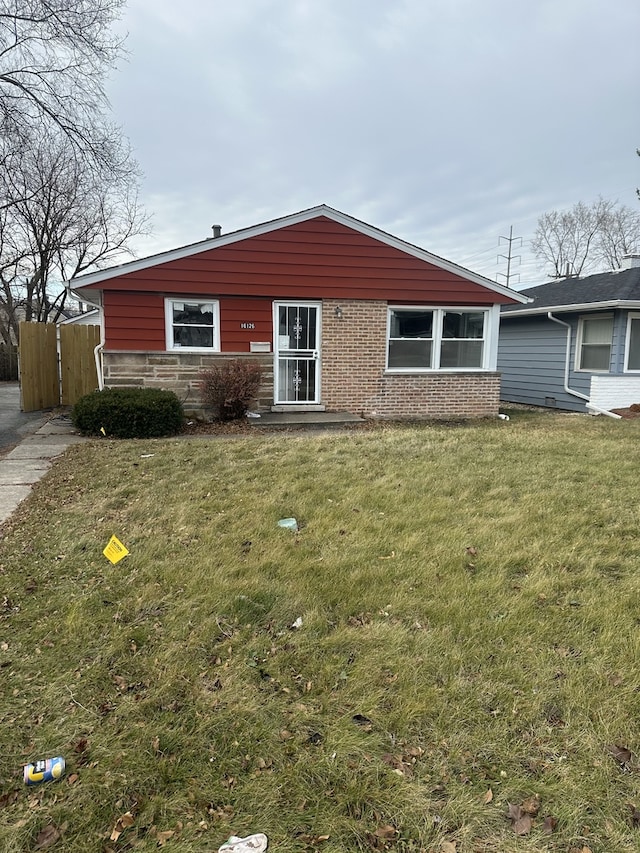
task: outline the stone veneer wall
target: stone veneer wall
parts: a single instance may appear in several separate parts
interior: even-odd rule
[[[338,300],[323,300],[322,323],[322,401],[328,410],[347,410],[369,417],[419,417],[430,418],[493,416],[498,414],[500,395],[500,374],[496,372],[478,372],[417,374],[385,373],[387,321],[387,303],[383,301]]]
[[[239,358],[259,361],[262,368],[262,381],[256,408],[269,409],[273,400],[273,354],[229,353],[213,354],[124,351],[104,351],[103,358],[105,387],[127,386],[159,388],[174,391],[183,404],[186,413],[202,416],[211,412],[205,412],[200,398],[198,386],[200,373],[215,362]]]

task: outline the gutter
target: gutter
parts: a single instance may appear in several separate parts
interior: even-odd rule
[[[623,308],[622,309],[636,310],[640,309],[640,302],[637,300],[625,300],[616,299],[597,302],[558,304],[551,307],[553,311],[569,312],[579,312],[594,311]],[[546,313],[551,309],[547,306],[543,306],[536,308],[529,308],[501,311],[501,321],[513,317],[521,317],[539,315]]]
[[[71,289],[69,281],[65,285],[68,295],[97,309],[100,313],[100,343],[94,349],[94,359],[96,368],[96,372],[98,384],[98,390],[104,390],[104,382],[102,358],[102,351],[105,345],[104,317],[102,305],[90,301],[84,295],[81,297]]]
[[[571,325],[553,316],[552,312],[548,310],[547,315],[548,319],[567,328],[566,350],[564,380],[564,391],[568,394],[586,401],[586,408],[597,414],[601,414],[616,419],[621,419],[621,416],[608,410],[602,409],[589,402],[590,398],[586,395],[574,390],[569,387],[570,360],[571,350]]]

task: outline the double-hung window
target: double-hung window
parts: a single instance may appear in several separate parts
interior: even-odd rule
[[[167,350],[200,351],[204,350],[215,351],[220,351],[219,320],[219,303],[214,300],[204,301],[167,298],[165,302],[165,317]]]
[[[464,370],[483,369],[485,365],[487,342],[488,310],[481,309],[431,308],[401,307],[389,307],[387,370],[414,372],[425,370]]]
[[[613,315],[581,317],[579,323],[577,345],[577,369],[592,372],[609,372],[610,368],[612,339],[613,333]]]
[[[640,372],[640,314],[630,314],[628,318],[626,340],[625,369],[627,371]]]

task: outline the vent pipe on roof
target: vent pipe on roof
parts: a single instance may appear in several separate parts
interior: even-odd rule
[[[640,267],[640,253],[629,253],[624,255],[623,255],[621,263],[620,269],[623,270]]]
[[[219,238],[221,235],[221,225],[217,224],[213,224],[212,227],[213,234],[213,238]]]

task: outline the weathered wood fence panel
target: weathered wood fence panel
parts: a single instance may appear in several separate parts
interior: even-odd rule
[[[71,406],[81,397],[97,389],[98,383],[94,352],[95,348],[100,342],[100,327],[93,325],[60,325],[60,349],[61,397],[62,405]]]
[[[32,323],[22,322],[20,326],[19,339],[21,394],[21,408],[26,412],[55,407],[59,404],[59,380],[56,329],[55,324]]]
[[[59,405],[71,406],[82,396],[95,390],[98,384],[94,353],[95,347],[100,343],[100,327],[93,325],[72,324],[60,326],[58,339],[58,328],[53,324],[22,322],[20,326],[20,338],[19,355],[22,410],[26,412],[55,407]]]

